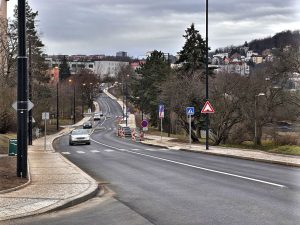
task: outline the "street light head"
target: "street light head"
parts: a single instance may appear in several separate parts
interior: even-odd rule
[[[265,93],[260,93],[256,96],[265,96]]]
[[[70,84],[72,81],[72,79],[69,79]]]
[[[85,86],[87,84],[84,83],[81,85]]]

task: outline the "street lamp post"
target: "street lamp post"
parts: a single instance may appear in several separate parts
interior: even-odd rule
[[[77,123],[76,122],[76,114],[75,116],[76,112],[76,102],[75,99],[76,101],[75,96],[75,92],[76,94],[75,89],[75,82],[73,82],[73,124]],[[69,79],[69,82],[72,83],[72,81],[73,80]]]
[[[255,105],[254,103],[255,116],[254,127],[255,125],[254,130],[254,135],[255,133],[254,138],[254,142],[256,146],[258,144],[257,129],[257,98],[261,96],[265,96],[265,93],[260,93],[256,95],[255,96],[255,103],[254,101]]]
[[[56,123],[56,128],[58,132],[59,128],[59,83],[57,80],[57,88],[56,86],[57,90],[57,94],[56,99],[57,97],[56,101],[57,99],[56,104],[57,104],[56,107],[56,118],[57,122]]]
[[[93,103],[92,96],[92,87],[93,83],[90,83],[90,93],[89,91],[90,99],[89,103],[90,101],[90,109],[92,110]]]
[[[82,95],[81,98],[82,96],[81,102],[82,100],[82,117],[84,114],[84,91],[82,91]],[[84,83],[81,85],[84,87],[87,85]]]
[[[26,40],[25,36],[26,30],[25,2],[24,0],[23,0],[18,0],[18,57],[17,61],[18,69],[17,84],[18,82],[17,93],[17,144],[17,176],[27,178],[27,149],[28,151],[27,143],[27,137],[28,133],[27,120],[28,113],[27,112],[28,107],[27,84],[28,83],[27,76],[27,67],[26,44]]]
[[[126,118],[126,126],[128,126],[128,107],[127,109],[128,105],[128,82],[126,78],[126,94],[125,92],[126,96],[126,103],[125,104],[126,110],[125,114]],[[127,78],[129,78],[129,74],[127,74]]]
[[[206,101],[210,100],[209,99],[208,90],[209,87],[208,86],[208,0],[206,0]],[[207,112],[206,117],[206,150],[210,149],[209,148],[209,143],[208,145],[209,137],[209,115]]]

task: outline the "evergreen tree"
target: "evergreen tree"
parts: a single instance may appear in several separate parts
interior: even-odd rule
[[[62,63],[60,64],[59,73],[59,78],[60,80],[64,80],[68,78],[69,76],[70,78],[70,68],[67,62],[67,60],[66,56],[63,56]]]
[[[140,99],[143,105],[144,112],[150,114],[151,118],[150,122],[153,125],[157,125],[158,117],[158,106],[160,102],[159,98],[161,91],[161,85],[163,81],[165,81],[170,73],[170,67],[166,61],[163,53],[155,50],[146,60],[146,62],[137,70],[137,74],[141,74],[141,77],[136,78],[132,83],[130,88],[133,92],[134,96],[138,96]]]
[[[178,62],[179,63],[183,63],[183,70],[192,74],[196,71],[205,68],[206,56],[206,44],[205,42],[199,33],[199,31],[195,29],[195,27],[193,23],[192,23],[191,27],[186,29],[186,34],[182,36],[186,39],[186,41],[182,49],[178,54],[180,55]]]

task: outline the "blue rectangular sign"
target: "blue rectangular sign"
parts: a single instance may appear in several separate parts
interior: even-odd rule
[[[194,115],[195,112],[194,107],[187,107],[186,110],[186,114],[189,115]]]
[[[159,105],[159,118],[164,118],[164,105]]]

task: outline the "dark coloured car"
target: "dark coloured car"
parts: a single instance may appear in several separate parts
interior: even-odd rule
[[[124,133],[125,137],[131,137],[131,131],[130,127],[123,127],[122,129]]]
[[[83,124],[83,129],[91,129],[92,127],[92,122],[90,121],[88,121]]]

